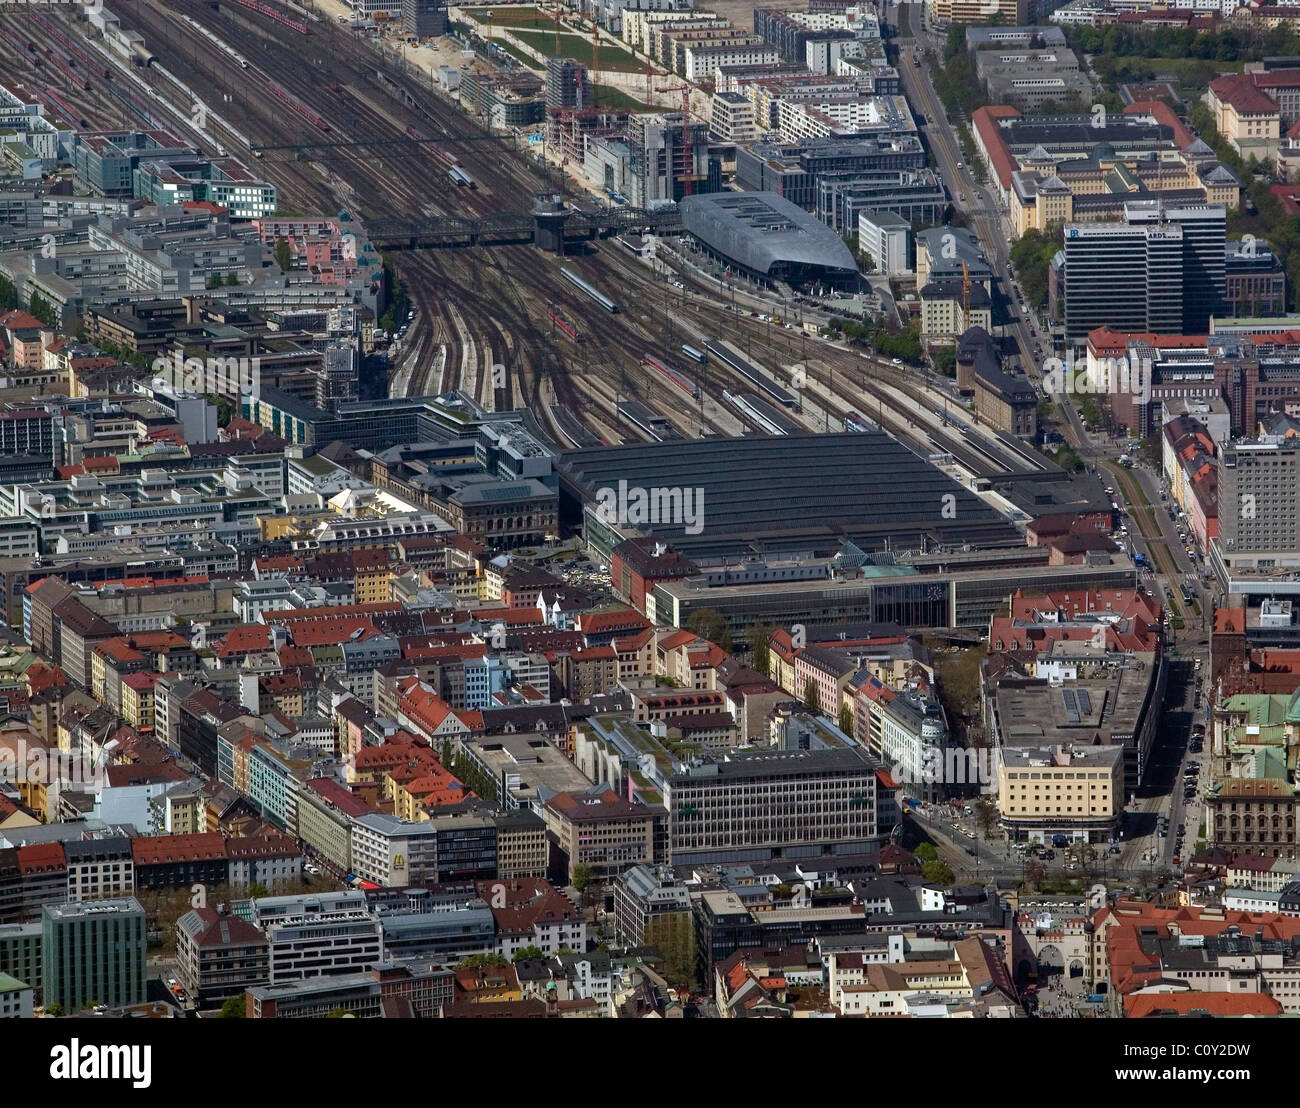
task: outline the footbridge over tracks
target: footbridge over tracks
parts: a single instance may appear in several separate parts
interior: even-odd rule
[[[566,244],[631,232],[676,233],[682,230],[681,217],[675,205],[652,209],[645,209],[622,206],[594,211],[573,210],[555,203],[555,199],[543,193],[531,213],[495,213],[481,217],[449,216],[417,220],[391,218],[366,222],[366,237],[376,248],[388,250],[440,249],[525,243],[534,243],[546,249],[555,250],[557,231]]]

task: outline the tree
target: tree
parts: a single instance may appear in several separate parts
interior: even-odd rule
[[[253,882],[249,888],[249,898],[255,898],[266,897],[269,895],[269,891],[265,885],[261,883]]]
[[[721,647],[729,653],[731,648],[731,636],[727,629],[726,619],[719,610],[706,608],[695,611],[687,621],[686,630]]]
[[[509,964],[504,955],[495,954],[477,954],[465,957],[455,967],[461,969],[496,967],[504,966]]]
[[[229,287],[233,287],[238,286],[240,282],[237,273],[232,271],[227,274],[225,284]]]
[[[984,654],[979,646],[938,655],[934,662],[941,704],[950,718],[966,722],[978,716],[980,703],[980,668]]]
[[[64,1012],[63,1007],[57,1003],[53,1003],[45,1006],[45,1015],[52,1018],[57,1018],[63,1016]]]
[[[751,625],[747,633],[747,638],[753,658],[753,668],[768,676],[770,665],[770,649],[769,644],[772,632],[770,625],[760,621]]]
[[[30,314],[37,318],[46,328],[53,328],[57,326],[58,320],[58,313],[55,308],[44,299],[39,293],[34,291],[31,295],[29,306]]]
[[[984,837],[988,838],[998,819],[998,810],[991,797],[984,795],[979,798],[975,806],[975,815],[976,821]]]
[[[593,876],[590,866],[584,863],[579,863],[574,869],[570,884],[579,892],[584,892],[592,882]]]
[[[278,236],[275,243],[274,254],[276,262],[282,273],[288,273],[292,264],[292,249],[288,240],[283,236]]]
[[[853,729],[853,714],[851,709],[846,705],[842,705],[839,714],[838,724],[841,731],[848,735],[852,735]]]
[[[820,707],[820,698],[817,686],[813,679],[810,678],[806,680],[803,693],[803,704],[805,708],[811,711],[819,711]]]
[[[643,938],[643,945],[657,948],[664,958],[663,975],[671,986],[680,989],[693,989],[697,983],[697,947],[693,916],[690,911],[662,913],[654,917],[648,922]]]
[[[936,859],[932,861],[924,863],[922,867],[922,875],[924,880],[929,883],[947,886],[954,882],[954,874],[951,868],[945,863]]]
[[[1037,888],[1041,887],[1045,879],[1047,871],[1046,865],[1041,861],[1035,859],[1027,862],[1024,869],[1025,880],[1026,884]]]
[[[925,863],[937,860],[938,856],[936,847],[931,842],[924,842],[919,844],[913,852],[918,861]]]
[[[246,1009],[244,993],[228,998],[223,1004],[218,1018],[229,1019],[239,1019],[246,1018]]]
[[[544,957],[544,952],[538,947],[534,945],[528,945],[516,951],[511,962],[518,963],[527,959]]]

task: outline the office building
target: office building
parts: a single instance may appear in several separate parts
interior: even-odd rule
[[[401,10],[402,26],[405,31],[420,38],[436,37],[446,35],[448,26],[448,15],[446,6],[443,0],[401,0]]]
[[[1300,566],[1300,443],[1296,439],[1270,435],[1226,445],[1221,449],[1219,471],[1219,549],[1224,562],[1235,568],[1273,569]]]
[[[998,768],[997,801],[1002,824],[1014,841],[1049,842],[1055,834],[1063,834],[1073,841],[1098,844],[1113,839],[1122,820],[1125,800],[1123,748],[1118,746],[1092,746],[1076,748],[1003,748]]]
[[[683,196],[717,191],[721,180],[711,182],[708,152],[708,123],[694,122],[685,128],[680,112],[635,115],[630,116],[628,130],[630,203],[635,206],[648,208],[680,200]]]
[[[141,1004],[145,999],[146,963],[145,913],[139,902],[133,898],[46,905],[42,917],[42,1001],[47,1007],[56,1003],[69,1015],[97,1005],[120,1007]]]
[[[546,67],[546,83],[545,88],[547,110],[579,110],[590,106],[591,89],[589,85],[587,67],[577,61],[557,55],[548,59]]]
[[[844,853],[871,853],[878,847],[877,776],[880,764],[858,747],[824,750],[739,750],[726,759],[704,759],[669,777],[665,794],[669,812],[669,856],[673,865],[761,860],[777,856],[785,858],[811,858]]]
[[[858,251],[868,254],[874,263],[875,272],[893,278],[905,277],[913,271],[911,223],[893,211],[860,211],[858,218]]]
[[[268,979],[272,985],[308,977],[358,972],[384,960],[382,926],[359,891],[301,896],[259,898],[252,902],[253,923],[263,930],[269,946]]]
[[[1225,253],[1225,210],[1215,204],[1170,208],[1153,201],[1125,204],[1123,223],[1070,224],[1065,228],[1063,258],[1064,315],[1067,339],[1080,340],[1097,327],[1168,334],[1205,334],[1212,316],[1221,312],[1226,300]]]

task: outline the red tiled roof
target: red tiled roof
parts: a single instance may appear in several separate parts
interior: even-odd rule
[[[1244,634],[1245,626],[1245,610],[1241,608],[1216,608],[1214,614],[1214,633],[1235,634]]]
[[[225,859],[227,855],[224,839],[218,832],[185,835],[139,836],[132,840],[133,861],[136,866],[167,864],[189,861]]]
[[[307,787],[350,817],[366,814],[375,810],[371,805],[332,778],[315,778],[307,782]]]
[[[1179,992],[1135,995],[1124,997],[1124,1014],[1126,1018],[1144,1018],[1171,1011],[1183,1016],[1196,1012],[1203,1012],[1214,1017],[1269,1017],[1283,1015],[1283,1007],[1277,999],[1263,994],[1246,994],[1195,992]]]
[[[987,106],[977,109],[972,116],[972,123],[992,164],[993,169],[1003,189],[1010,188],[1012,175],[1019,167],[1007,146],[998,119],[1019,118],[1020,112],[1008,106]]]
[[[66,857],[62,843],[46,843],[17,847],[17,860],[20,872],[24,875],[49,872],[66,868]]]
[[[1239,114],[1277,114],[1279,110],[1276,102],[1258,87],[1250,74],[1229,74],[1218,78],[1210,83],[1209,89],[1219,101],[1231,105]]]
[[[1124,108],[1124,114],[1132,114],[1151,115],[1160,124],[1172,129],[1176,143],[1180,149],[1185,150],[1196,141],[1196,137],[1183,123],[1168,104],[1162,101],[1135,101]]]

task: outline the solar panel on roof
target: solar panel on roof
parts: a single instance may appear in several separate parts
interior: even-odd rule
[[[1092,713],[1090,695],[1087,690],[1077,690],[1078,701],[1080,712],[1085,716],[1090,716]]]
[[[1074,690],[1062,690],[1062,698],[1067,718],[1067,724],[1079,724],[1081,720],[1075,699]]]

